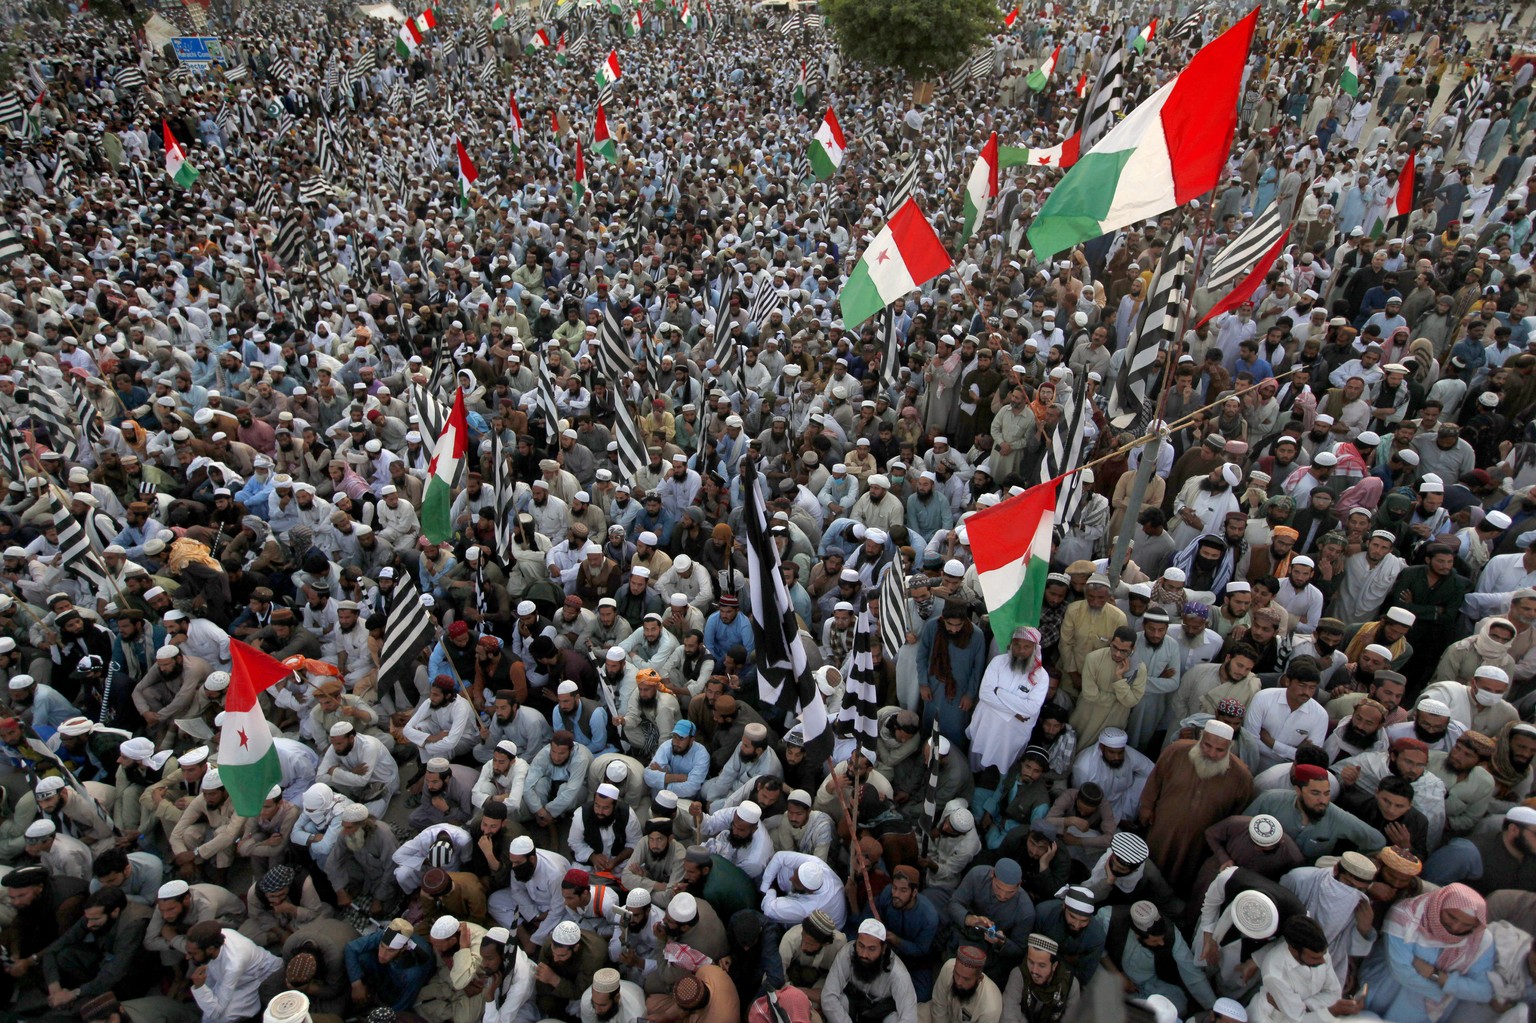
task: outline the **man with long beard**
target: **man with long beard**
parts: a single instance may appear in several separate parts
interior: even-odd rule
[[[1252,797],[1252,775],[1245,763],[1230,754],[1235,734],[1231,726],[1214,719],[1206,723],[1199,739],[1174,741],[1160,756],[1142,792],[1138,820],[1148,828],[1146,835],[1153,859],[1174,891],[1187,891],[1209,851],[1205,838],[1206,828],[1238,812]]]
[[[929,1016],[930,1023],[1000,1023],[1003,1009],[1002,993],[997,984],[982,972],[988,958],[983,950],[971,945],[961,945],[954,957],[939,969],[935,982]]]
[[[350,804],[342,815],[341,839],[327,865],[327,875],[336,891],[337,901],[343,908],[355,905],[369,916],[377,918],[387,916],[402,896],[395,879],[393,858],[398,843],[391,829],[373,818],[361,804]]]
[[[1366,698],[1355,705],[1349,717],[1340,722],[1328,736],[1324,744],[1324,749],[1330,756],[1330,763],[1368,752],[1386,750],[1385,727],[1387,709],[1375,699]]]
[[[1174,518],[1178,523],[1172,533],[1173,543],[1181,549],[1206,532],[1214,532],[1229,512],[1241,511],[1232,489],[1242,480],[1242,470],[1231,463],[1224,463],[1212,469],[1206,476],[1185,483],[1174,505]]]
[[[531,954],[548,936],[556,921],[551,919],[552,910],[563,904],[561,883],[571,864],[556,852],[535,849],[532,838],[521,836],[512,841],[508,847],[511,876],[507,887],[493,893],[488,900],[488,911],[497,924],[509,929],[522,947]]]
[[[888,945],[886,928],[878,920],[870,919],[860,924],[855,941],[845,947],[834,963],[823,986],[822,1011],[827,1023],[905,1023],[917,1019],[917,1002],[910,978],[904,965],[896,958]],[[876,1015],[873,1010],[886,999],[892,1008],[882,1016]]]

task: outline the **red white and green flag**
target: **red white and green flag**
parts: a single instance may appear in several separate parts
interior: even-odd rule
[[[961,241],[962,245],[972,237],[978,226],[984,219],[991,201],[997,197],[999,190],[999,159],[997,133],[993,132],[982,149],[968,177],[963,199],[964,224]]]
[[[420,47],[424,38],[422,31],[418,28],[414,19],[408,19],[401,27],[396,42],[397,51],[402,59],[409,59]]]
[[[437,28],[434,11],[429,7],[414,19],[417,27],[423,34],[428,30]]]
[[[692,29],[694,25],[694,21],[689,0],[682,0],[678,10],[679,16],[682,23],[687,28]]]
[[[198,172],[187,160],[185,151],[172,133],[164,119],[162,122],[165,160],[165,168],[168,175],[178,186],[189,188],[197,180]]]
[[[1416,179],[1416,169],[1415,154],[1410,154],[1399,174],[1396,192],[1391,203],[1382,213],[1378,214],[1370,230],[1371,237],[1379,238],[1385,235],[1390,218],[1406,215],[1412,211]]]
[[[803,59],[800,63],[800,72],[792,94],[792,101],[796,107],[804,107],[806,103],[808,92],[807,64]]]
[[[498,31],[504,29],[507,25],[508,20],[499,0],[494,0],[491,11],[491,28]]]
[[[1026,85],[1030,90],[1038,92],[1044,89],[1052,76],[1059,59],[1062,47],[1058,45],[1048,59],[1038,68],[1033,71],[1026,79]]]
[[[1035,486],[1019,495],[972,515],[967,521],[967,531],[978,580],[994,634],[1002,646],[1007,644],[1017,626],[1038,626],[1049,569],[1057,497],[1055,480]]]
[[[558,38],[555,48],[555,58],[557,63],[561,66],[566,66],[568,62],[567,48],[565,35],[562,33]]]
[[[1340,79],[1340,88],[1352,97],[1358,96],[1360,88],[1360,66],[1357,53],[1356,45],[1351,43],[1345,62],[1345,67]]]
[[[824,180],[831,177],[841,165],[846,147],[845,137],[833,109],[829,107],[821,124],[813,136],[809,156],[814,175],[817,180]]]
[[[914,199],[909,198],[886,223],[868,247],[851,273],[839,296],[844,321],[852,330],[899,298],[905,296],[952,267],[952,260]]]
[[[587,171],[582,146],[578,138],[575,144],[575,158],[573,172],[573,182],[572,186],[576,206],[579,207],[582,203],[587,192]]]
[[[1020,8],[1016,5],[1004,18],[1005,26],[1009,28],[1013,27],[1020,13]]]
[[[470,188],[478,179],[478,172],[461,140],[455,137],[455,146],[457,155],[459,184],[459,201],[461,208],[467,208],[468,204]]]
[[[603,62],[599,65],[596,76],[597,85],[599,89],[617,82],[622,76],[619,61],[616,50],[611,50]]]
[[[632,38],[638,36],[642,30],[644,21],[641,7],[637,6],[631,14],[625,27],[625,35]]]
[[[423,535],[435,544],[447,541],[452,535],[451,509],[454,498],[454,487],[465,465],[468,449],[468,428],[462,387],[456,391],[453,406],[442,433],[437,440],[429,466],[426,490],[423,495],[420,521]]]
[[[610,135],[605,112],[602,104],[598,102],[594,119],[593,140],[593,149],[596,154],[614,164],[618,163],[616,144]]]
[[[999,168],[1004,169],[1015,166],[1053,167],[1065,170],[1074,165],[1080,157],[1080,135],[1075,133],[1053,147],[1036,149],[1021,147],[998,146]]]
[[[531,54],[539,50],[549,48],[550,44],[550,40],[547,32],[541,29],[535,32],[525,47],[525,52]]]
[[[1087,91],[1088,79],[1086,73],[1081,73],[1077,84],[1074,90],[1075,96],[1080,99],[1084,97]]]
[[[1069,250],[1077,244],[1174,209],[1212,189],[1222,178],[1236,130],[1240,86],[1258,16],[1257,9],[1196,53],[1189,65],[1105,134],[1065,175],[1043,203],[1029,230],[1030,247],[1041,257]]]
[[[523,137],[524,123],[515,96],[515,86],[509,93],[509,132],[514,151],[521,149]]]
[[[1154,37],[1158,19],[1153,18],[1149,25],[1140,32],[1137,37],[1133,40],[1132,45],[1138,54],[1143,54],[1147,47]]]
[[[293,672],[281,662],[233,637],[229,642],[232,663],[219,744],[218,778],[229,795],[234,813],[243,817],[257,817],[272,788],[281,784],[282,769],[269,726],[263,714],[258,698],[260,693],[288,677]]]

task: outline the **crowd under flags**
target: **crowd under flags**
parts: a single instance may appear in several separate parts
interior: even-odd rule
[[[842,164],[846,147],[846,141],[843,131],[833,108],[829,107],[811,142],[809,157],[813,173],[819,182],[833,176]]]
[[[749,454],[741,462],[740,474],[743,502],[749,610],[755,641],[759,706],[764,709],[776,708],[781,719],[798,714],[805,744],[808,748],[827,731],[826,707],[807,668],[807,658],[790,599],[780,570],[779,553],[768,532],[766,511],[756,464]]]
[[[1271,203],[1250,226],[1235,237],[1209,264],[1205,287],[1212,294],[1224,294],[1198,323],[1198,327],[1249,300],[1263,282],[1269,270],[1282,254],[1291,228],[1281,220],[1279,205]]]
[[[422,603],[413,572],[399,572],[394,577],[395,582],[386,611],[386,625],[380,651],[377,690],[380,694],[392,692],[397,685],[405,685],[409,691],[413,685],[418,655],[436,638],[434,621]]]
[[[1154,418],[1163,366],[1158,360],[1159,353],[1169,351],[1178,336],[1180,313],[1188,283],[1189,244],[1182,231],[1169,242],[1152,278],[1134,334],[1109,397],[1107,411],[1112,425],[1118,430],[1129,430],[1138,435]]]
[[[1028,233],[1030,247],[1043,258],[1070,249],[1077,244],[1171,210],[1210,191],[1222,179],[1237,125],[1239,95],[1259,12],[1257,8],[1195,55],[1188,66],[1117,124],[1063,176],[1038,211]]]

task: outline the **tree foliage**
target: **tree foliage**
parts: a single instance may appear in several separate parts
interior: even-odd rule
[[[939,77],[965,61],[997,28],[1001,21],[995,0],[822,0],[820,4],[848,59],[904,71],[917,79]]]

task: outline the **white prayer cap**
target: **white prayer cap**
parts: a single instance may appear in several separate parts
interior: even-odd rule
[[[460,925],[459,920],[454,916],[446,914],[437,919],[433,924],[430,930],[430,937],[436,940],[446,940],[456,935]]]
[[[1213,718],[1205,723],[1202,731],[1219,739],[1230,740],[1234,738],[1234,730],[1229,724]]]
[[[887,941],[887,928],[878,920],[872,918],[864,920],[859,926],[857,934],[870,936],[881,942]]]

